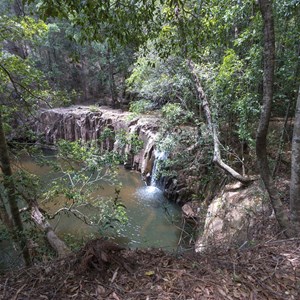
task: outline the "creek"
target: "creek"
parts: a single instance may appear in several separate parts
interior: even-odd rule
[[[119,244],[133,248],[159,247],[169,251],[176,249],[180,237],[181,211],[179,207],[165,198],[162,191],[154,186],[148,186],[141,180],[141,176],[139,172],[126,170],[122,167],[119,167],[118,180],[122,185],[119,197],[121,203],[125,205],[128,222],[121,226],[120,230],[114,237]],[[74,216],[66,216],[64,214],[55,218],[52,222],[52,224],[59,235],[73,235],[78,239],[87,237],[90,233],[97,233],[97,228],[89,226],[85,224]],[[49,167],[37,165],[33,160],[27,157],[22,159],[22,166],[30,172],[39,176],[45,184],[54,178],[50,171]],[[94,194],[103,197],[103,202],[108,197],[115,197],[115,187],[105,182],[100,182],[95,187]],[[45,206],[47,210],[54,211],[60,205],[56,203]],[[88,214],[89,210],[84,212]]]

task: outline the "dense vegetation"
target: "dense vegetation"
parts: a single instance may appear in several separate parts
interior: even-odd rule
[[[169,162],[165,172],[183,164],[202,180],[198,191],[216,180],[216,165],[224,172],[244,183],[254,181],[253,175],[260,173],[267,189],[279,223],[289,237],[295,235],[294,226],[300,224],[299,175],[297,142],[294,143],[293,178],[291,189],[291,224],[276,194],[267,158],[267,134],[270,117],[294,117],[300,79],[300,0],[294,0],[246,0],[178,1],[174,0],[146,1],[44,0],[7,0],[0,3],[0,144],[1,150],[0,159],[2,172],[0,216],[2,223],[6,225],[15,241],[19,241],[25,260],[30,264],[23,227],[22,217],[19,212],[18,201],[27,194],[18,192],[18,184],[12,176],[7,141],[11,138],[26,134],[28,142],[31,138],[29,130],[24,133],[23,121],[38,108],[67,105],[76,103],[89,104],[94,103],[107,104],[114,108],[130,106],[130,110],[136,113],[148,113],[153,110],[160,110],[164,123],[161,130],[161,150],[181,153]],[[282,138],[275,146],[282,150],[282,143],[290,142],[290,136],[282,134]],[[196,127],[195,134],[191,135],[184,125]],[[194,197],[203,201],[206,195],[194,193]],[[86,154],[79,158],[86,162],[90,154]],[[12,219],[9,215],[6,203],[9,203]],[[277,165],[277,158],[272,156],[272,163]],[[300,125],[296,118],[295,128]],[[296,130],[295,142],[299,136]]]

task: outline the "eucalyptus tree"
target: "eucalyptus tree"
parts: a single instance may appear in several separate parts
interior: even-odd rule
[[[257,132],[256,143],[256,148],[257,158],[261,176],[269,195],[277,220],[285,235],[289,237],[299,234],[300,199],[298,194],[299,188],[299,168],[298,164],[299,154],[298,144],[299,134],[299,93],[296,108],[296,114],[294,126],[294,130],[292,150],[292,173],[290,187],[290,198],[291,222],[277,191],[273,180],[272,179],[267,156],[267,140],[268,128],[270,119],[274,93],[275,63],[275,34],[274,17],[272,4],[273,0],[260,0],[259,2],[264,24],[264,67],[263,90],[263,103],[260,120]]]
[[[269,195],[275,214],[280,225],[288,236],[292,235],[290,226],[289,225],[288,217],[274,185],[269,167],[267,155],[267,139],[268,129],[271,113],[271,108],[273,97],[274,74],[275,64],[275,42],[274,21],[272,9],[272,0],[260,0],[259,2],[264,24],[264,67],[263,90],[263,103],[260,120],[257,132],[256,143],[256,149],[258,164],[261,176]]]

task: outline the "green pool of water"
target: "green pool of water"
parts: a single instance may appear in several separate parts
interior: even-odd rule
[[[123,225],[119,231],[114,237],[119,243],[132,248],[160,247],[166,250],[172,250],[176,249],[180,235],[181,212],[178,206],[165,199],[161,190],[153,186],[146,186],[138,172],[125,170],[123,167],[119,167],[118,179],[122,184],[119,200],[125,205],[128,219],[127,224]],[[62,215],[51,221],[57,233],[61,235],[69,234],[74,236],[79,239],[87,236],[91,233],[98,233],[98,228],[88,226],[73,216]],[[44,180],[45,184],[55,177],[50,171],[49,167],[43,167],[39,166],[28,157],[23,159],[22,164],[25,169],[39,176]],[[102,196],[105,202],[105,197],[114,197],[115,193],[115,188],[106,182],[100,182],[95,185],[94,196]],[[56,203],[56,207],[46,206],[51,210],[55,210],[58,206]]]

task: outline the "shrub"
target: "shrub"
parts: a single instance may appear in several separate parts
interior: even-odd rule
[[[135,113],[145,113],[152,109],[153,107],[152,102],[144,99],[142,100],[135,101],[130,103],[130,106],[129,111]]]

